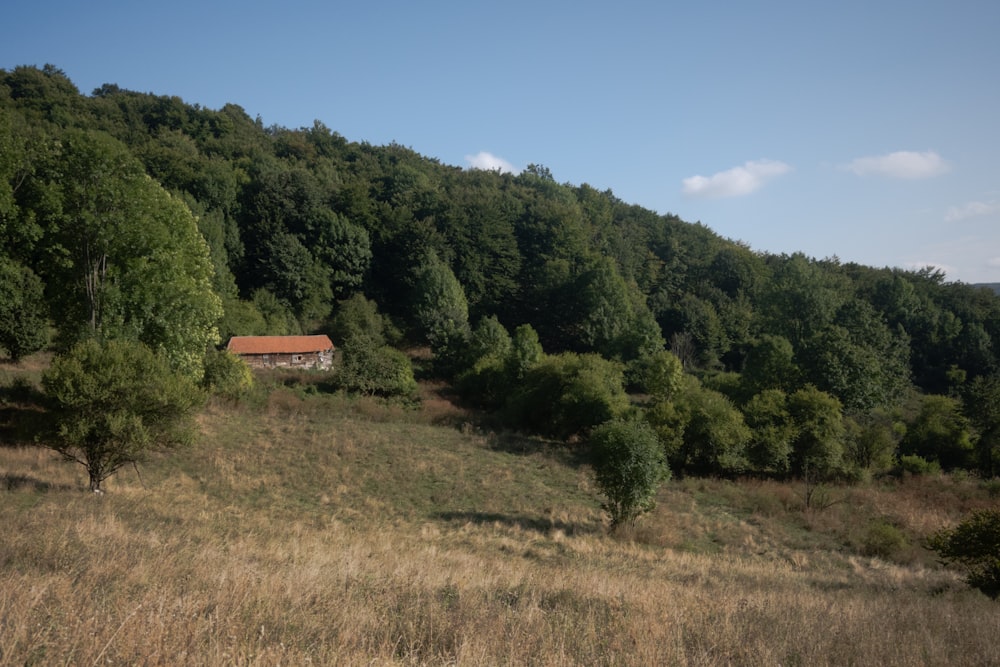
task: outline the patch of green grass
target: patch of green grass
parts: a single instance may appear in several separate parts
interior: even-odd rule
[[[189,450],[172,465],[201,484],[203,491],[221,502],[292,514],[306,513],[333,514],[347,521],[368,521],[392,517],[407,521],[446,517],[478,521],[490,516],[522,517],[540,509],[579,504],[596,509],[598,499],[580,490],[584,470],[562,464],[562,453],[552,454],[542,442],[517,451],[498,445],[498,438],[425,423],[408,411],[398,414],[398,420],[387,420],[385,412],[372,419],[373,407],[361,408],[344,397],[318,395],[301,397],[277,389],[266,409],[246,406],[231,411],[216,405],[203,423],[205,445]],[[391,415],[395,409],[389,404],[383,408]]]

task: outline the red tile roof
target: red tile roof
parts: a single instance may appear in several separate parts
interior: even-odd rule
[[[310,335],[308,336],[240,336],[232,337],[227,346],[228,351],[238,354],[299,354],[326,351],[330,351],[335,347],[327,335]]]

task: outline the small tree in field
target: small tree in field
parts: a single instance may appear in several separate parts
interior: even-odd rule
[[[929,545],[947,562],[955,562],[963,566],[967,571],[966,582],[995,599],[1000,597],[1000,510],[990,509],[976,511],[952,529],[940,531],[930,538]]]
[[[124,465],[138,463],[150,450],[174,447],[188,443],[193,435],[193,411],[202,399],[202,393],[188,376],[173,371],[165,359],[140,343],[124,341],[99,342],[88,340],[75,346],[65,355],[56,358],[42,380],[45,393],[50,402],[53,415],[52,431],[43,443],[67,459],[83,465],[88,471],[91,491],[100,492],[102,483]]]
[[[666,464],[664,453],[654,429],[645,421],[616,419],[598,426],[592,433],[590,440],[596,482],[606,499],[603,506],[610,516],[612,530],[623,524],[633,525],[638,516],[655,508],[655,495],[660,483],[669,478],[670,472]]]

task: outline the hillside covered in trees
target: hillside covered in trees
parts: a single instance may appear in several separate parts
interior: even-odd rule
[[[317,120],[309,129],[266,126],[233,103],[215,111],[171,97],[124,90],[111,83],[85,95],[58,69],[47,66],[0,70],[0,344],[13,359],[51,344],[58,351],[89,335],[135,339],[164,354],[176,368],[200,377],[204,353],[233,335],[330,332],[343,352],[345,388],[388,395],[408,386],[393,346],[431,345],[435,373],[452,384],[465,401],[490,411],[509,426],[558,438],[573,438],[610,419],[633,417],[653,426],[675,473],[853,478],[897,469],[966,468],[992,476],[1000,465],[1000,298],[990,289],[945,281],[940,271],[877,268],[797,255],[775,255],[721,237],[703,225],[652,212],[588,185],[560,184],[544,166],[533,165],[520,174],[463,170],[401,147],[350,142]]]

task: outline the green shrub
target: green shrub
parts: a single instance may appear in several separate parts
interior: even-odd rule
[[[898,527],[887,521],[879,519],[870,522],[862,539],[861,552],[867,556],[888,559],[909,545],[905,535]]]
[[[518,326],[513,339],[494,316],[480,321],[470,338],[465,354],[466,368],[457,375],[455,385],[458,391],[466,400],[485,408],[502,408],[520,384],[528,371],[541,361],[543,354],[536,332],[528,325]]]
[[[370,337],[356,334],[345,341],[341,349],[343,362],[338,376],[340,385],[349,392],[372,396],[413,398],[417,392],[417,385],[409,358],[401,351],[378,343]]]
[[[926,460],[937,462],[942,469],[948,470],[971,467],[974,462],[974,441],[971,424],[962,411],[961,400],[949,396],[931,395],[924,395],[919,398],[916,415],[906,423],[906,431],[900,443],[900,450],[902,454],[919,456]]]
[[[745,455],[751,436],[750,429],[746,426],[743,416],[726,396],[718,392],[705,388],[694,377],[685,377],[682,388],[675,401],[683,426],[681,443],[670,462],[675,469],[683,469],[695,474],[732,474],[744,471],[750,466]]]
[[[554,437],[565,438],[585,432],[597,425],[621,415],[628,409],[629,401],[624,389],[623,371],[621,364],[607,360],[595,354],[565,353],[546,357],[526,373],[523,380],[508,401],[507,417],[515,427]]]
[[[660,400],[648,405],[642,412],[645,419],[651,426],[657,435],[668,462],[683,461],[681,454],[687,415],[680,410],[674,402],[667,400]]]
[[[941,472],[940,464],[936,461],[928,461],[920,456],[916,455],[903,455],[899,457],[900,469],[905,473],[916,475],[920,475],[937,474]]]
[[[848,435],[845,442],[845,458],[852,467],[877,474],[891,470],[895,463],[895,453],[906,426],[896,420],[887,410],[877,408],[867,414],[854,416],[850,419],[845,419]]]
[[[629,381],[635,390],[649,394],[656,400],[669,400],[680,388],[683,375],[683,369],[680,359],[669,350],[660,350],[656,352],[642,356],[629,362],[626,373]]]
[[[966,581],[972,586],[994,599],[1000,596],[1000,509],[978,510],[952,529],[940,531],[929,539],[929,546],[938,553],[946,563],[956,563],[966,570]]]
[[[204,364],[204,375],[202,381],[202,387],[213,394],[235,400],[245,398],[253,388],[254,381],[252,371],[242,359],[225,350],[208,352],[205,357]]]
[[[981,483],[981,487],[988,494],[990,498],[995,498],[1000,497],[1000,478],[993,478],[991,479],[985,480]]]
[[[484,408],[496,408],[502,406],[512,387],[511,377],[505,360],[489,354],[475,362],[472,367],[459,374],[456,380],[456,387],[459,393],[465,400]]]
[[[606,500],[602,506],[610,514],[612,530],[624,523],[633,524],[638,516],[652,509],[655,505],[655,494],[660,483],[669,478],[669,469],[666,465],[664,454],[655,431],[647,422],[636,420],[613,420],[596,427],[590,437],[590,444],[596,482]]]

